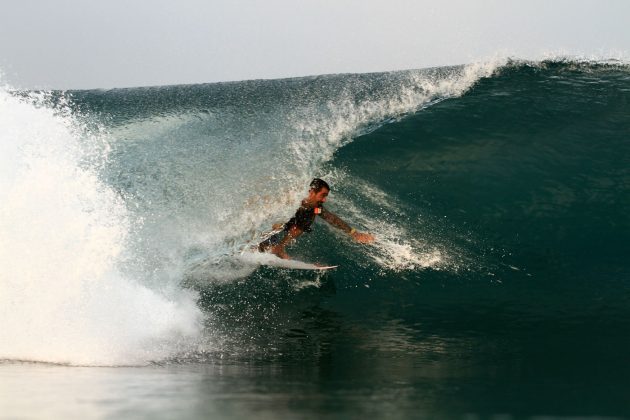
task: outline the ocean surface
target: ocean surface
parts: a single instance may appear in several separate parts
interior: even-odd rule
[[[275,419],[418,418],[435,419],[630,418],[630,66],[620,62],[506,60],[462,66],[373,74],[331,75],[292,79],[104,90],[29,92],[0,89],[0,418],[129,419]],[[374,245],[359,245],[321,220],[287,251],[296,260],[341,266],[325,272],[262,267],[243,255],[276,223],[290,219],[314,176],[326,179],[332,188],[326,207],[355,227],[377,236]]]

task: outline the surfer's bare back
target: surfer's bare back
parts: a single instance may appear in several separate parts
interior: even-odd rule
[[[259,244],[258,248],[260,252],[270,252],[282,258],[287,259],[289,258],[285,250],[286,246],[299,237],[302,233],[311,231],[311,226],[318,215],[333,226],[347,233],[356,241],[360,243],[371,243],[376,239],[372,234],[359,232],[350,226],[337,216],[323,207],[323,203],[325,203],[330,190],[329,185],[321,179],[316,178],[311,181],[308,196],[302,202],[294,217],[284,224],[283,230],[275,234]],[[274,225],[274,229],[279,229],[282,225],[278,226]]]

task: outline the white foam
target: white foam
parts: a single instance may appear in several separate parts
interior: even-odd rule
[[[114,192],[102,183],[90,169],[79,164],[83,156],[79,123],[65,112],[34,104],[35,98],[20,99],[0,88],[0,230],[0,359],[34,360],[58,363],[100,365],[140,364],[170,356],[188,347],[198,335],[202,318],[193,294],[181,291],[165,293],[143,285],[140,279],[130,278],[120,270],[118,262],[130,257],[125,246],[130,225],[124,204]]]

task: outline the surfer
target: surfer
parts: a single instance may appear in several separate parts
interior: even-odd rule
[[[349,235],[356,241],[360,243],[372,243],[375,239],[372,234],[360,232],[350,226],[333,213],[323,207],[324,204],[330,191],[329,185],[322,179],[314,178],[310,184],[308,195],[301,203],[293,218],[283,225],[274,225],[274,229],[282,229],[282,231],[276,233],[259,244],[258,249],[261,252],[270,252],[282,258],[286,259],[290,258],[285,251],[285,247],[305,232],[311,232],[311,227],[317,215],[333,226],[345,232]]]

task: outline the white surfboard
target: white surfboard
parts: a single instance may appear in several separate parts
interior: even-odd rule
[[[254,251],[244,251],[241,255],[242,259],[248,262],[256,264],[281,268],[305,270],[327,270],[336,268],[338,265],[330,266],[322,266],[291,259],[283,259],[273,254]]]

